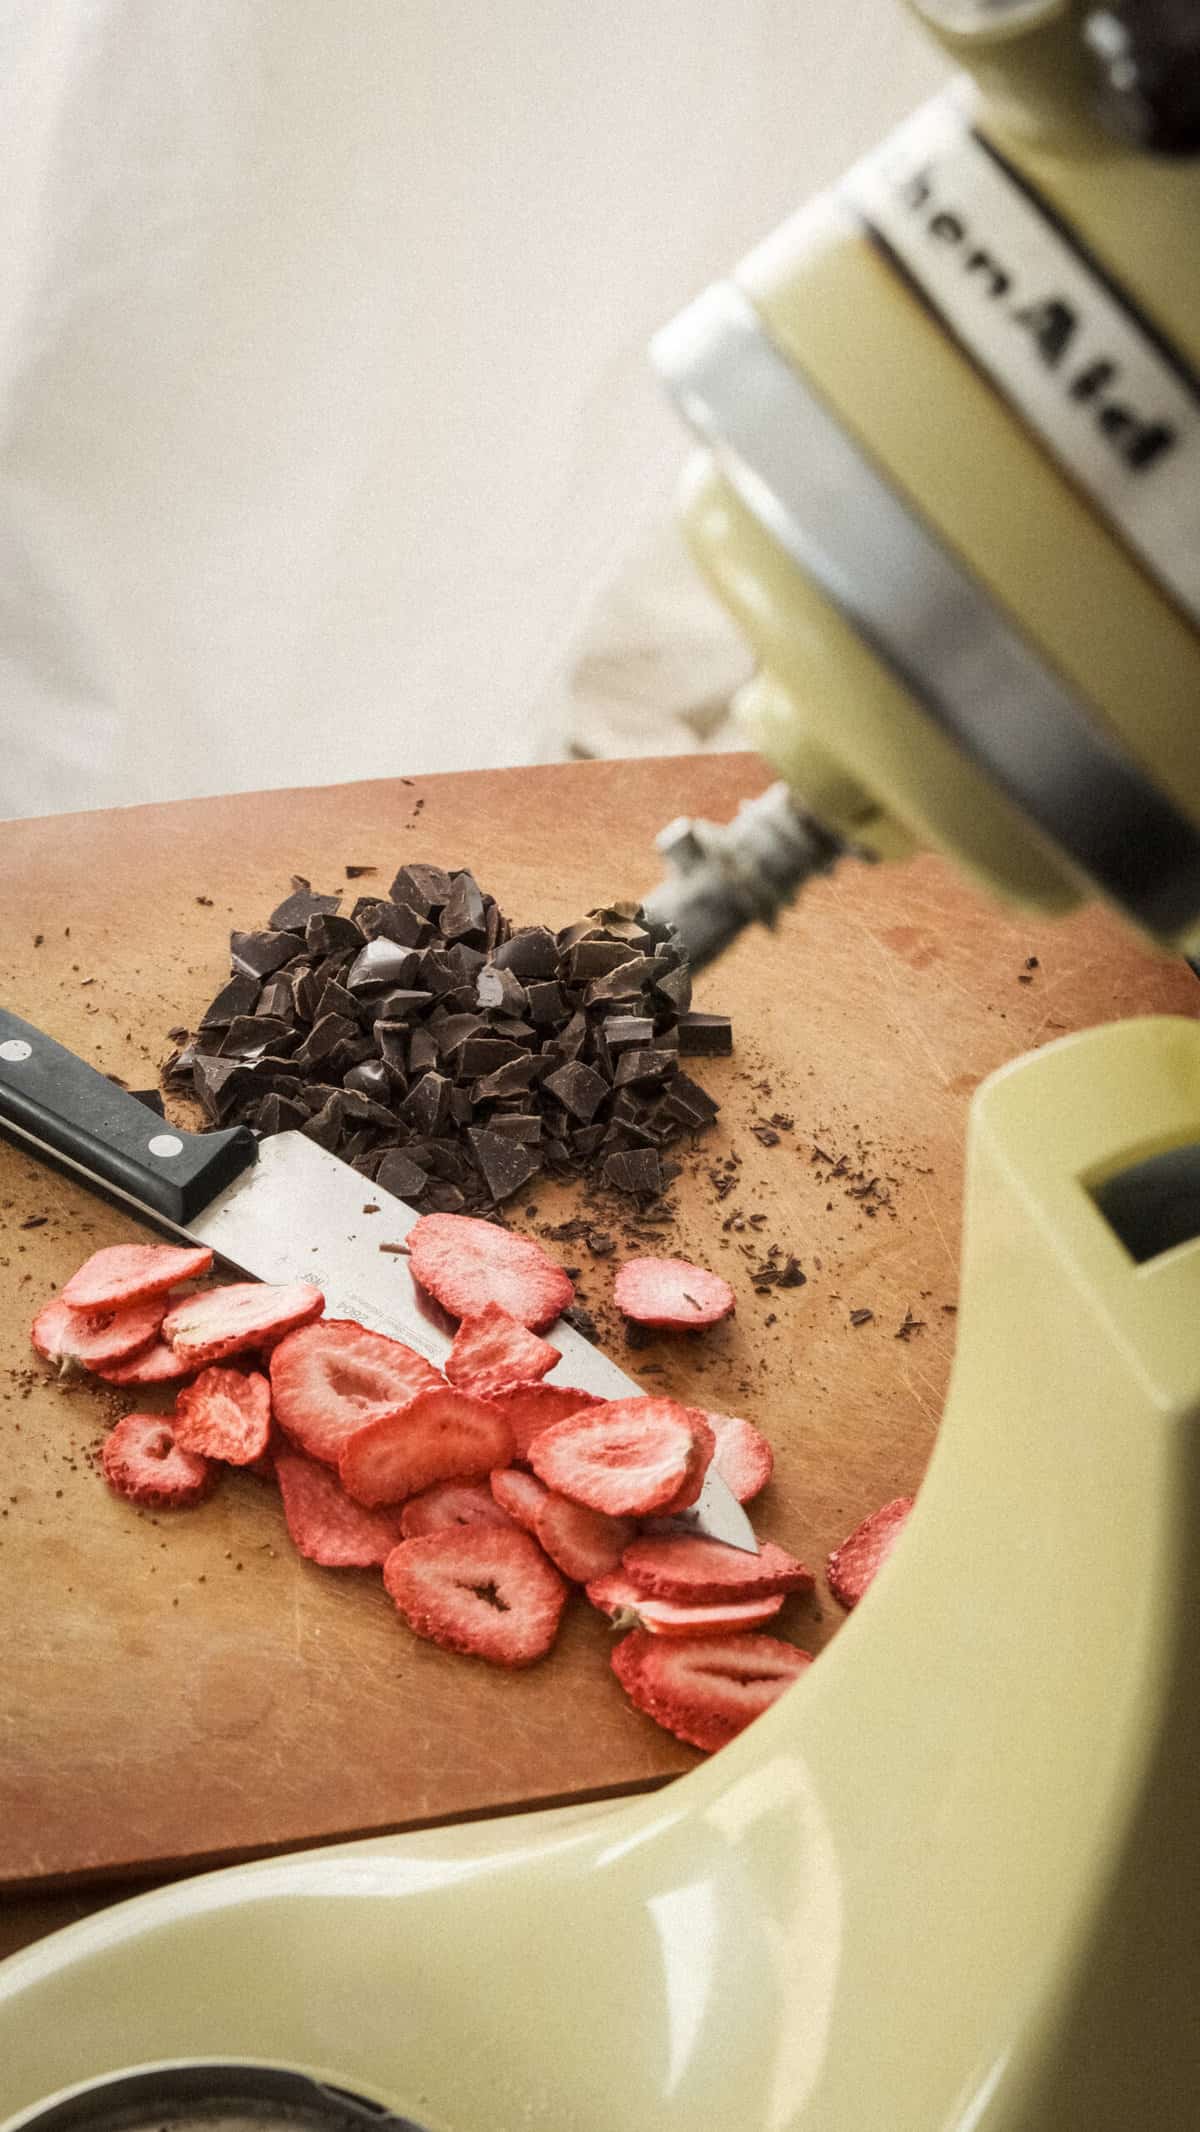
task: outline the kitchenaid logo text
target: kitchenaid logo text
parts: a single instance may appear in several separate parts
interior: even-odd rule
[[[965,285],[1011,327],[1014,357],[1021,349],[1060,381],[1065,407],[1077,409],[1133,473],[1144,474],[1160,462],[1178,441],[1178,430],[1158,413],[1133,404],[1120,360],[1104,346],[1093,321],[1061,289],[1033,286],[1012,257],[1005,257],[994,242],[981,241],[961,201],[949,198],[939,185],[939,171],[928,163],[896,186],[896,198],[920,229],[927,244],[955,258]]]

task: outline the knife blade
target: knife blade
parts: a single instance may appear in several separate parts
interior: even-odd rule
[[[456,1325],[414,1281],[402,1247],[418,1213],[295,1130],[260,1141],[245,1127],[196,1134],[163,1122],[138,1100],[44,1033],[0,1006],[0,1128],[43,1156],[71,1170],[169,1232],[209,1246],[229,1267],[269,1283],[310,1280],[323,1290],[328,1316],[347,1316],[417,1349],[440,1369],[449,1351]],[[545,1380],[612,1399],[644,1395],[644,1388],[561,1318],[549,1332],[562,1357]],[[703,1534],[750,1553],[759,1549],[749,1518],[718,1473],[710,1467],[697,1503],[662,1525]]]

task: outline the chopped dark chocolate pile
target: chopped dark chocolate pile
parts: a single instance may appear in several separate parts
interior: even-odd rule
[[[194,1092],[214,1126],[248,1122],[261,1136],[296,1129],[353,1164],[374,1185],[426,1211],[488,1210],[525,1190],[536,1175],[581,1175],[649,1206],[679,1171],[663,1154],[673,1142],[708,1128],[719,1105],[679,1067],[680,1054],[727,1054],[732,1042],[729,1017],[690,1012],[690,974],[674,936],[630,903],[601,907],[556,934],[541,925],[514,929],[468,871],[411,863],[400,868],[387,895],[365,895],[343,916],[340,896],[317,892],[300,876],[263,928],[231,935],[231,976],[203,1016],[196,1036],[173,1030],[179,1045],[164,1068],[164,1085]],[[773,1286],[804,1279],[791,1261],[763,1272]],[[613,1238],[598,1230],[587,1242],[597,1256],[613,1249]]]

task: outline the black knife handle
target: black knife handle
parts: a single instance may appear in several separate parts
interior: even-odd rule
[[[32,1137],[110,1187],[184,1228],[256,1157],[257,1142],[245,1126],[206,1134],[189,1133],[156,1117],[147,1106],[39,1030],[0,1006],[0,1124]]]

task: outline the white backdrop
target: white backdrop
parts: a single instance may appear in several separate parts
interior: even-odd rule
[[[668,494],[685,447],[643,363],[651,330],[940,79],[940,63],[890,0],[354,0],[3,0],[0,40],[0,815],[533,758],[543,745],[534,721],[598,592]]]

